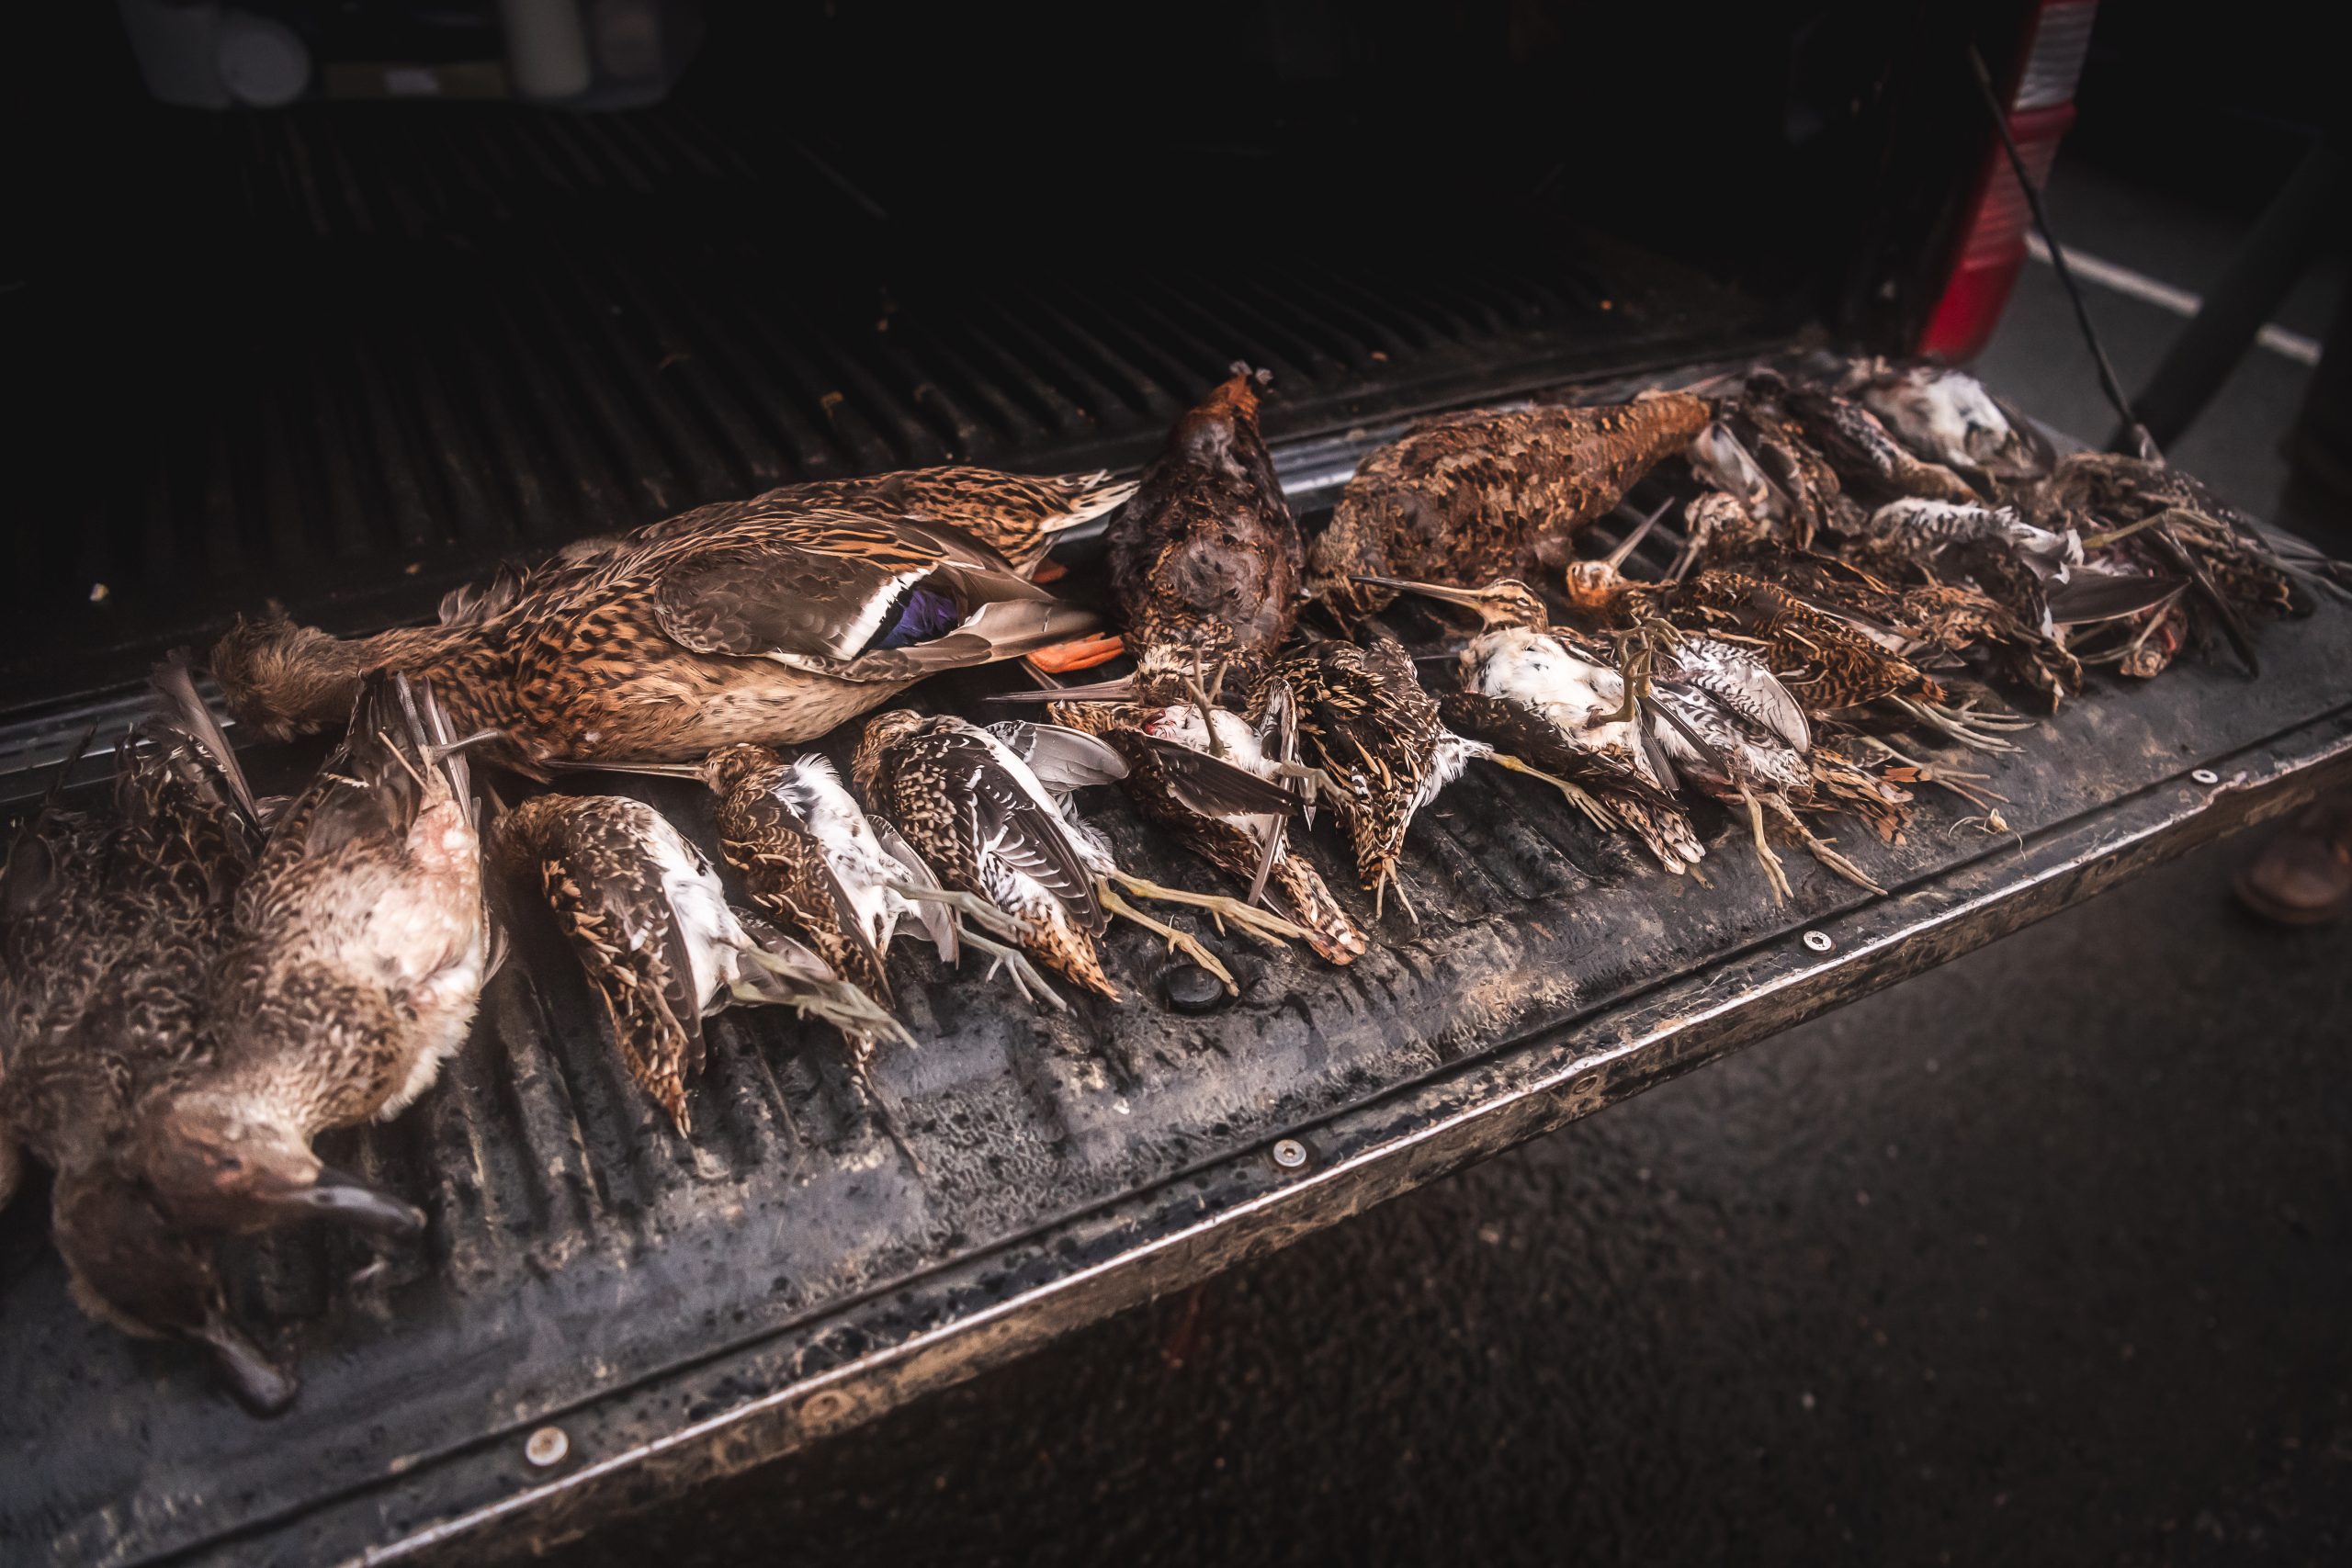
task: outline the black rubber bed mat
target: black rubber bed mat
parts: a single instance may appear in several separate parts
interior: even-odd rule
[[[1349,968],[1223,942],[1243,994],[1205,1017],[1165,1006],[1162,953],[1143,932],[1114,931],[1110,961],[1135,996],[1124,1008],[1077,996],[1068,1016],[1035,1015],[998,986],[902,958],[898,998],[921,1048],[883,1054],[874,1070],[922,1169],[864,1111],[833,1039],[758,1012],[716,1020],[692,1140],[681,1139],[626,1077],[576,967],[543,924],[526,922],[469,1047],[410,1113],[324,1152],[424,1206],[432,1223],[413,1243],[294,1236],[247,1255],[234,1272],[241,1311],[300,1366],[306,1388],[288,1415],[255,1422],[221,1394],[199,1357],[95,1326],[68,1302],[37,1188],[0,1222],[0,1558],[92,1562],[295,1563],[479,1559],[552,1540],[818,1438],[1119,1308],[1234,1263],[2085,897],[2124,874],[2352,777],[2352,617],[2333,607],[2263,631],[2263,677],[2190,661],[2152,684],[2099,684],[1990,768],[2005,831],[1949,799],[1926,801],[1906,843],[1884,847],[1846,824],[1840,843],[1893,893],[1880,899],[1794,860],[1795,900],[1776,905],[1747,852],[1745,825],[1702,812],[1712,888],[1649,868],[1528,781],[1477,771],[1423,814],[1403,863],[1419,922],[1390,908],[1369,954]],[[1091,813],[1145,875],[1204,885],[1212,877],[1104,792]],[[1326,501],[1359,442],[1284,448],[1299,503]],[[1310,851],[1360,920],[1372,914],[1320,830]],[[704,817],[695,791],[654,794],[691,827]],[[261,784],[311,755],[260,750]]]

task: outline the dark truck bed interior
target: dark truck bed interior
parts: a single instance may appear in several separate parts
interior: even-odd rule
[[[1518,7],[1432,34],[1423,7],[1192,9],[1159,39],[1148,87],[1102,64],[1138,47],[1080,9],[1017,36],[923,33],[888,6],[713,16],[713,46],[665,106],[597,118],[494,106],[309,105],[281,115],[193,115],[144,105],[93,28],[86,132],[111,180],[60,192],[62,220],[6,305],[51,396],[24,457],[40,510],[15,536],[0,694],[0,791],[21,801],[83,727],[117,718],[148,659],[271,598],[339,630],[426,615],[439,591],[495,561],[796,478],[959,459],[1039,469],[1133,465],[1234,358],[1276,372],[1268,426],[1310,527],[1358,457],[1414,412],[1549,389],[1600,397],[1810,338],[1893,345],[1935,244],[1940,75],[1873,96],[1943,25],[1888,8],[1770,7],[1700,40],[1669,23]],[[297,1562],[492,1557],[746,1466],[1593,1110],[1806,1015],[1976,945],[2352,773],[2351,621],[2333,611],[2265,630],[2262,680],[2210,661],[2068,705],[2022,756],[1991,762],[2007,832],[1935,800],[1901,847],[1838,835],[1890,897],[1795,865],[1796,901],[1775,906],[1724,817],[1704,814],[1713,889],[1646,869],[1526,781],[1474,775],[1424,816],[1405,861],[1419,923],[1391,915],[1351,968],[1223,942],[1244,994],[1205,1016],[1166,1006],[1155,944],[1129,930],[1110,943],[1136,999],[1045,1018],[922,955],[899,960],[899,999],[921,1046],[876,1065],[920,1170],[860,1105],[834,1041],[757,1011],[717,1019],[694,1139],[681,1140],[626,1079],[577,970],[544,922],[525,919],[469,1049],[412,1112],[325,1151],[430,1212],[415,1243],[292,1236],[239,1258],[239,1308],[301,1368],[300,1401],[269,1423],[242,1415],[192,1355],[95,1326],[68,1303],[37,1183],[0,1222],[0,1554],[96,1562]],[[1211,877],[1108,796],[1093,807],[1122,858],[1165,882]],[[300,776],[317,748],[255,748],[264,789]],[[651,789],[684,825],[708,828],[695,791]],[[1315,851],[1360,919],[1372,915],[1323,842]],[[971,705],[1002,671],[922,697]],[[552,1426],[563,1457],[535,1464],[526,1441]],[[1670,58],[1670,83],[1602,63]]]

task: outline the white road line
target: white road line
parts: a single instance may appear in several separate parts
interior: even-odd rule
[[[2194,316],[2203,302],[2197,294],[2173,287],[2133,270],[2076,250],[2065,252],[2070,271],[2086,280],[2185,318]],[[2316,366],[2321,353],[2318,341],[2271,323],[2259,328],[2256,340],[2261,347],[2305,366]],[[2051,262],[2050,249],[2037,232],[2027,234],[2028,254],[2045,265]]]

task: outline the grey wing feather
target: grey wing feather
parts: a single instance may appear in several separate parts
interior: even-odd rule
[[[1212,816],[1289,816],[1303,805],[1299,795],[1283,785],[1261,778],[1241,767],[1171,739],[1146,734],[1142,742],[1157,756],[1179,801],[1194,811]]]
[[[1033,721],[1004,721],[989,727],[990,732],[1027,765],[1047,790],[1058,794],[1125,778],[1128,768],[1116,750],[1092,735],[1068,727]]]

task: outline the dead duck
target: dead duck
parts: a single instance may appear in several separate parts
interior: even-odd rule
[[[465,1036],[499,950],[484,899],[476,808],[466,760],[429,688],[381,672],[364,682],[346,736],[311,783],[276,815],[257,863],[236,897],[231,931],[206,1000],[216,1046],[209,1060],[145,1100],[130,1139],[138,1166],[166,1213],[182,1222],[248,1233],[322,1212],[397,1231],[423,1223],[413,1206],[325,1170],[310,1146],[318,1133],[392,1116],[424,1091]]]
[[[1136,481],[1114,481],[1108,470],[1048,476],[1023,474],[968,465],[948,465],[874,475],[805,481],[763,493],[761,502],[809,509],[847,511],[954,526],[997,552],[1023,575],[1034,575],[1057,535],[1115,511],[1136,492]],[[690,531],[702,525],[696,511],[639,528],[631,537],[641,540]]]
[[[1550,405],[1447,414],[1423,423],[1367,457],[1344,490],[1329,524],[1310,547],[1308,592],[1346,616],[1369,615],[1391,602],[1395,592],[1353,580],[1385,577],[1473,587],[1506,575],[1525,579],[1565,562],[1573,533],[1610,512],[1659,460],[1683,450],[1709,422],[1708,404],[1688,393],[1660,391],[1612,407]]]
[[[652,806],[624,795],[543,794],[501,816],[492,837],[492,862],[501,875],[536,885],[606,1010],[618,1048],[631,1075],[684,1135],[691,1129],[685,1081],[702,1068],[706,1051],[701,1021],[729,1004],[785,1006],[838,1027],[853,1047],[853,1077],[870,1099],[870,1057],[881,1039],[912,1043],[896,1020],[806,946],[729,904],[716,871],[703,853]]]
[[[1613,819],[1635,834],[1668,872],[1679,874],[1705,853],[1673,789],[1671,772],[1650,734],[1641,701],[1604,648],[1567,629],[1554,627],[1544,602],[1523,583],[1506,578],[1478,590],[1388,580],[1382,585],[1468,608],[1478,615],[1481,628],[1460,650],[1458,689],[1438,697],[1440,714],[1452,728],[1578,783],[1599,799]]]
[[[1396,874],[1407,832],[1415,816],[1477,759],[1529,774],[1556,787],[1600,826],[1615,822],[1582,787],[1448,728],[1437,703],[1420,684],[1412,658],[1392,634],[1375,625],[1351,640],[1317,640],[1295,650],[1276,664],[1254,696],[1252,718],[1262,719],[1272,704],[1286,703],[1295,709],[1301,755],[1332,782],[1326,794],[1348,834],[1362,886],[1374,896],[1376,915],[1385,908],[1385,892],[1396,886],[1408,917],[1415,914]]]
[[[232,903],[259,854],[262,829],[251,789],[181,664],[157,671],[165,710],[140,724],[117,749],[112,817],[60,809],[54,791],[17,836],[0,878],[0,1204],[6,1204],[27,1156],[52,1168],[52,1232],[76,1300],[89,1314],[137,1337],[181,1337],[208,1349],[237,1399],[259,1414],[284,1408],[296,1383],[256,1348],[232,1317],[214,1260],[218,1234],[168,1218],[124,1156],[123,1141],[141,1098],[203,1062],[209,1048],[202,999],[225,940]]]
[[[213,649],[212,667],[237,716],[277,736],[317,725],[347,704],[364,673],[381,668],[429,682],[461,733],[498,732],[494,759],[536,776],[564,765],[694,760],[731,742],[786,744],[814,739],[930,674],[1016,656],[1091,628],[1095,616],[1055,599],[977,537],[943,524],[757,501],[702,508],[664,529],[570,561],[558,559],[500,586],[439,624],[345,641],[283,620],[240,623]]]

